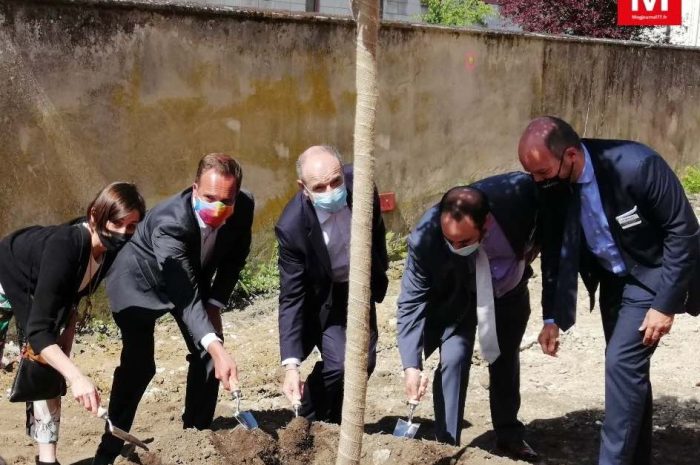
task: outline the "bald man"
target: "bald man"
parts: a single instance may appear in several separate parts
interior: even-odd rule
[[[340,155],[335,148],[328,146],[313,146],[302,153],[297,162],[297,178],[298,191],[286,206],[275,228],[279,249],[280,293],[279,300],[279,333],[282,364],[285,369],[283,392],[292,404],[299,407],[299,414],[313,420],[341,423],[348,291],[350,231],[353,184],[352,166],[343,166]],[[388,262],[385,240],[385,228],[380,212],[378,198],[375,194],[372,240],[370,337],[368,375],[372,373],[376,360],[377,325],[374,303],[381,302],[385,295],[388,283],[386,273]],[[314,367],[306,382],[302,383],[299,372],[299,365],[311,352],[316,346],[323,357]]]
[[[537,211],[536,189],[532,178],[524,173],[508,173],[487,178],[471,185],[456,187],[448,191],[440,202],[425,213],[409,237],[409,250],[401,286],[397,312],[398,344],[405,375],[404,379],[409,402],[420,401],[426,390],[426,377],[421,375],[424,359],[439,349],[439,364],[434,376],[433,391],[436,437],[443,442],[459,445],[462,427],[472,354],[477,331],[483,357],[489,364],[490,383],[489,388],[492,423],[497,437],[497,447],[504,453],[519,460],[536,461],[539,457],[524,439],[524,425],[517,419],[520,406],[520,377],[519,348],[530,314],[528,281],[532,274],[530,264],[537,253],[535,230]]]
[[[568,123],[556,117],[543,117],[532,121],[522,135],[519,146],[519,158],[525,170],[531,173],[540,188],[543,205],[543,236],[542,257],[543,287],[542,305],[545,323],[539,338],[543,351],[550,355],[557,355],[559,330],[567,330],[575,323],[576,311],[577,273],[581,275],[590,296],[592,309],[596,288],[600,287],[599,301],[607,345],[605,371],[605,418],[601,429],[600,465],[647,465],[651,460],[652,414],[652,392],[649,374],[651,358],[660,339],[671,330],[675,314],[687,311],[697,314],[699,300],[695,294],[688,296],[689,282],[698,280],[699,244],[698,222],[678,179],[663,158],[649,147],[635,142],[620,140],[581,139]]]

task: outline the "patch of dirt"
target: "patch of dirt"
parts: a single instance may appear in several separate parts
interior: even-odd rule
[[[308,463],[312,457],[313,441],[313,437],[310,432],[311,424],[306,418],[299,417],[292,420],[286,428],[279,431],[279,456],[282,463],[290,465],[304,465]]]

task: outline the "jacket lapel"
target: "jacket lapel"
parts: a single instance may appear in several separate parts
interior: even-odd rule
[[[300,199],[302,203],[302,208],[304,215],[304,219],[307,232],[307,237],[317,257],[319,257],[320,263],[325,273],[329,276],[331,276],[331,269],[330,258],[325,243],[319,221],[313,208],[309,200],[301,193],[299,193]]]

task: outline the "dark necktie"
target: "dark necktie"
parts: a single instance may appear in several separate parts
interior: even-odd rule
[[[563,234],[558,271],[556,296],[555,301],[555,320],[558,326],[564,331],[568,330],[576,321],[576,314],[577,292],[581,239],[580,208],[581,207],[580,196],[581,188],[580,184],[573,184],[571,198],[568,206]]]

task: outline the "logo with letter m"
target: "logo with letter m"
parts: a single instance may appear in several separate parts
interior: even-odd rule
[[[623,26],[646,26],[669,25],[682,25],[682,0],[618,0],[618,25]]]

